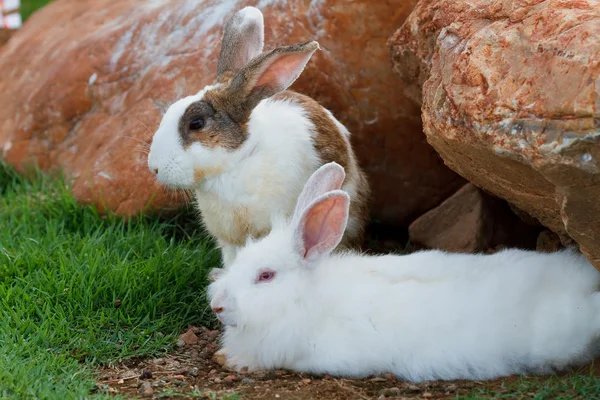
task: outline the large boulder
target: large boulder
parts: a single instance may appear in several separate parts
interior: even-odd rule
[[[57,0],[33,16],[24,27],[0,52],[0,93],[0,155],[17,167],[25,161],[37,161],[44,169],[63,167],[74,179],[73,192],[79,199],[125,214],[135,213],[146,208],[177,207],[185,197],[162,191],[147,170],[143,142],[149,141],[162,116],[154,101],[171,101],[196,92],[214,80],[223,24],[237,10],[247,5],[257,5],[265,15],[265,47],[317,39],[323,49],[315,55],[293,89],[312,96],[334,112],[350,129],[359,159],[370,177],[374,193],[373,206],[374,216],[394,224],[403,224],[436,205],[462,185],[463,179],[445,167],[422,133],[419,107],[398,90],[403,81],[392,72],[385,41],[410,13],[415,1],[399,0],[376,2],[365,0],[350,2],[332,0],[264,1],[175,0],[169,1],[124,0]]]
[[[0,29],[0,46],[4,45],[10,38],[13,32],[13,31],[8,30],[4,29]]]
[[[481,253],[500,246],[532,249],[536,247],[539,228],[525,223],[514,213],[506,202],[486,193],[469,182],[438,206],[419,217],[409,227],[409,237],[412,244],[420,245],[428,248],[441,249],[452,252],[473,253]]]
[[[536,218],[567,242],[573,238],[596,267],[600,267],[600,43],[600,0],[543,0],[524,1],[478,0],[463,2],[448,0],[421,1],[406,22],[391,40],[391,51],[395,69],[406,81],[413,99],[422,102],[422,115],[427,139],[440,154],[448,166],[476,185],[508,201]],[[422,85],[422,99],[416,89]]]

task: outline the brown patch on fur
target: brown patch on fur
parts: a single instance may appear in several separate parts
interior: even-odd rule
[[[279,68],[286,68],[286,64],[295,60],[300,62],[319,48],[318,43],[313,41],[289,46],[279,47],[256,57],[243,66],[238,64],[240,60],[236,57],[232,57],[229,51],[221,52],[216,81],[221,84],[205,93],[203,99],[191,104],[180,119],[179,131],[184,147],[189,147],[193,142],[198,142],[209,148],[221,147],[231,150],[238,149],[248,137],[246,126],[253,109],[263,100],[273,95],[282,89],[281,82],[272,78]],[[234,17],[226,31],[223,44],[227,46],[235,46],[240,43],[239,32],[233,28],[237,23]],[[318,115],[315,124],[319,125],[327,123],[328,118],[324,119],[322,115]],[[250,31],[255,28],[249,26]],[[324,152],[330,151],[325,148]]]
[[[197,168],[194,169],[194,180],[196,183],[201,181],[202,180],[208,175],[219,175],[223,172],[221,167],[213,167],[211,168],[207,168],[203,169]]]
[[[220,239],[231,245],[240,246],[244,246],[248,237],[255,239],[261,238],[267,235],[270,231],[258,231],[251,221],[251,216],[247,207],[242,206],[231,207],[232,223],[233,230],[222,230]],[[223,236],[222,234],[226,232],[230,234]]]
[[[189,147],[196,142],[201,143],[204,147],[211,148],[221,147],[230,150],[234,150],[240,147],[245,141],[248,135],[244,125],[239,124],[232,120],[227,110],[222,107],[223,99],[227,98],[224,92],[216,90],[207,93],[203,100],[193,103],[187,108],[179,123],[179,133],[185,148]],[[201,119],[204,123],[202,128],[193,130],[190,126],[190,122]]]
[[[314,144],[323,164],[335,161],[343,167],[348,174],[348,168],[350,164],[350,158],[353,157],[350,153],[350,144],[322,106],[310,97],[291,91],[285,91],[273,96],[273,100],[287,100],[302,106],[307,112],[308,117],[315,127]]]
[[[216,109],[226,113],[232,122],[242,125],[242,124],[246,124],[254,107],[249,107],[246,101],[246,95],[241,91],[230,90],[230,82],[227,82],[222,85],[205,93],[204,99],[212,105]]]
[[[230,71],[227,71],[222,74],[218,76],[217,77],[216,82],[219,83],[224,84],[229,82],[234,75],[234,72]]]
[[[341,248],[360,248],[363,244],[366,226],[370,219],[370,211],[369,204],[371,192],[366,174],[361,170],[354,158],[352,160],[355,165],[355,177],[356,191],[351,201],[349,213],[350,217],[350,223],[355,222],[355,227],[348,229],[340,244]]]
[[[291,91],[285,91],[275,95],[273,99],[290,101],[303,107],[307,112],[308,117],[315,127],[314,145],[322,163],[336,162],[342,166],[346,173],[345,185],[351,183],[355,185],[356,189],[351,198],[348,227],[339,246],[343,248],[359,248],[362,244],[366,225],[370,218],[369,202],[370,196],[370,189],[366,175],[360,168],[356,159],[350,142],[322,106],[310,97]]]

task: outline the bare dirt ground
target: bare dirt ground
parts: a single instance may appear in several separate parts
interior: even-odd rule
[[[466,396],[479,389],[491,389],[501,396],[505,384],[513,378],[484,382],[459,381],[451,382],[430,382],[419,384],[401,382],[391,375],[361,379],[343,379],[326,376],[318,377],[286,371],[278,371],[243,373],[231,371],[221,366],[213,356],[218,349],[218,331],[205,328],[189,327],[188,331],[182,335],[177,351],[162,358],[154,359],[132,360],[115,367],[107,367],[100,371],[97,386],[112,393],[134,398],[152,398],[215,399],[236,400],[240,397],[251,399],[329,400],[440,399],[456,399],[458,395]],[[525,394],[519,398],[533,398],[535,394]],[[531,377],[532,380],[544,378]]]

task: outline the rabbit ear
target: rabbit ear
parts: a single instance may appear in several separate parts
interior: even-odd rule
[[[217,81],[222,82],[228,74],[236,73],[252,59],[258,56],[262,52],[264,44],[264,20],[262,12],[254,7],[245,7],[234,14],[225,27],[221,47],[220,56],[217,67]]]
[[[286,89],[298,78],[314,52],[319,48],[319,44],[315,41],[276,48],[253,59],[237,73],[232,77],[227,96],[235,103],[240,105],[240,110],[234,118],[242,119],[247,116],[259,102]]]
[[[343,236],[347,223],[349,211],[350,198],[346,192],[339,190],[334,190],[321,196],[309,205],[305,210],[302,215],[294,224],[294,249],[300,257],[308,261],[312,261],[319,257],[332,251],[340,242]]]
[[[341,187],[345,178],[345,172],[342,166],[334,162],[330,162],[319,167],[309,178],[305,184],[303,189],[298,198],[295,209],[294,215],[298,217],[311,202],[320,196],[328,192],[341,189]]]

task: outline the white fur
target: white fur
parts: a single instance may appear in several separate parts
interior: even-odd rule
[[[312,262],[302,258],[294,249],[295,225],[279,225],[265,238],[249,244],[239,252],[231,267],[220,275],[208,288],[212,308],[224,308],[217,316],[226,325],[223,340],[224,351],[231,366],[255,369],[285,368],[297,371],[355,377],[389,372],[411,381],[442,379],[489,379],[513,374],[544,373],[589,361],[599,354],[598,341],[600,334],[600,274],[582,255],[567,251],[549,254],[518,250],[507,250],[491,255],[450,254],[439,251],[425,251],[403,256],[364,256],[352,253],[323,255]],[[258,275],[266,269],[277,271],[273,281],[255,283]]]
[[[264,28],[264,21],[263,16],[261,11],[254,7],[248,6],[238,11],[237,14],[242,22],[240,26],[240,30],[243,31],[244,24],[245,25],[253,24],[260,27],[261,32]]]

